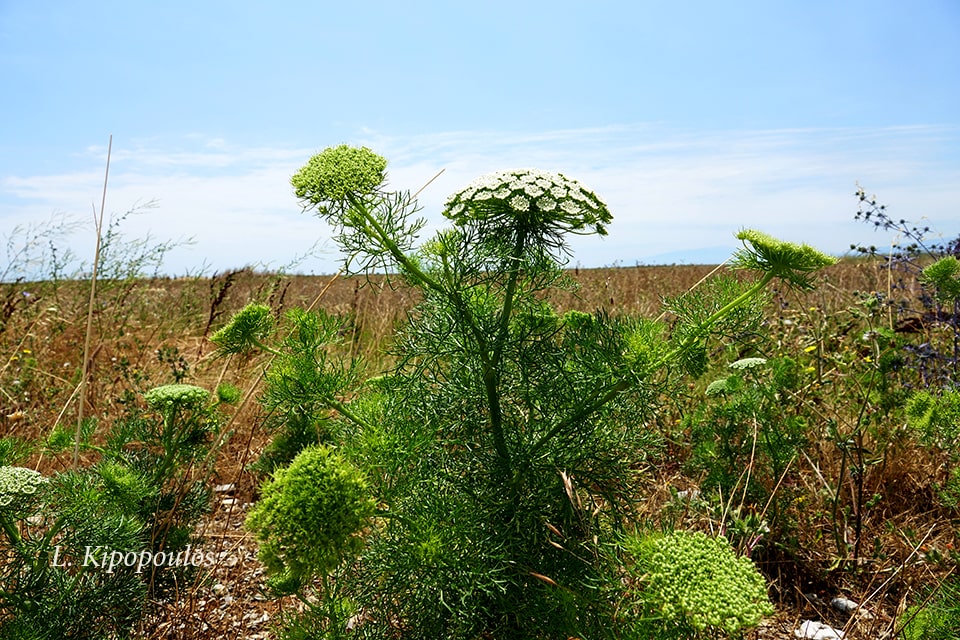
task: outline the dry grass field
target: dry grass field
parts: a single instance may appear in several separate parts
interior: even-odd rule
[[[208,336],[251,300],[266,303],[278,315],[295,306],[321,308],[349,319],[343,338],[343,352],[362,357],[371,376],[390,366],[389,339],[416,301],[401,285],[334,276],[284,276],[244,270],[201,278],[101,281],[93,313],[88,384],[81,390],[89,282],[0,284],[0,436],[40,442],[59,426],[75,424],[80,401],[86,415],[106,426],[151,387],[181,381],[212,389],[222,381],[241,389],[243,399],[228,415],[229,438],[217,450],[210,483],[223,486],[198,533],[219,562],[193,584],[180,585],[177,597],[154,603],[139,632],[142,638],[265,638],[270,622],[281,608],[298,606],[291,600],[269,601],[260,592],[264,578],[254,542],[241,525],[260,481],[248,468],[270,439],[257,398],[267,357],[216,359]],[[849,638],[876,638],[890,633],[904,609],[937,587],[956,568],[957,510],[937,497],[950,456],[919,444],[905,429],[902,409],[885,406],[878,389],[863,387],[861,374],[875,355],[861,338],[868,330],[888,329],[907,345],[946,339],[935,322],[911,328],[909,313],[888,306],[870,316],[857,292],[906,299],[920,295],[917,287],[897,289],[897,277],[876,261],[847,261],[825,270],[815,291],[803,294],[773,292],[763,336],[752,337],[739,355],[789,356],[801,363],[807,379],[790,406],[803,407],[811,440],[770,490],[779,510],[781,541],[754,554],[770,585],[778,616],[752,633],[759,638],[788,638],[802,619],[820,619],[847,630]],[[637,426],[662,432],[666,446],[645,461],[636,491],[643,515],[651,522],[709,530],[736,522],[705,503],[677,497],[696,495],[705,476],[684,464],[693,454],[689,419],[712,375],[690,382],[688,398],[680,398],[653,423]],[[659,317],[663,300],[692,288],[714,268],[706,266],[653,266],[570,271],[579,289],[555,293],[557,308]],[[49,475],[72,466],[71,456],[35,450],[25,464]],[[860,602],[864,613],[847,618],[828,605],[837,596]],[[897,373],[904,384],[917,385],[915,372]],[[729,355],[720,344],[713,355],[728,362]],[[97,455],[85,452],[79,464],[93,463]],[[866,412],[874,416],[868,429],[860,428]]]

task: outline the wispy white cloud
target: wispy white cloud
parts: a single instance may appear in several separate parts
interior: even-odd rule
[[[841,252],[853,242],[877,242],[869,228],[853,221],[855,182],[876,190],[896,215],[911,219],[927,218],[949,235],[959,233],[954,204],[960,199],[960,163],[955,153],[960,131],[941,127],[904,127],[877,129],[804,129],[689,133],[649,124],[535,132],[471,131],[399,136],[364,129],[355,140],[388,157],[391,186],[415,190],[443,171],[420,197],[432,228],[444,224],[440,214],[445,198],[480,174],[500,169],[532,166],[559,171],[582,182],[606,200],[615,216],[609,237],[575,239],[575,261],[588,266],[654,261],[660,256],[703,258],[702,249],[717,248],[711,256],[721,256],[734,247],[733,232],[747,225],[785,238],[808,242],[831,252]],[[150,234],[156,238],[193,238],[195,243],[170,255],[168,270],[177,274],[206,264],[217,270],[264,262],[278,267],[330,235],[323,223],[301,212],[289,186],[289,176],[315,152],[314,148],[243,147],[227,140],[194,136],[176,141],[144,140],[114,147],[107,204],[110,211],[124,211],[139,202],[155,200],[158,206],[126,221],[124,231],[132,236]],[[105,147],[84,150],[90,162],[80,171],[60,175],[0,176],[0,219],[5,227],[44,219],[55,210],[87,215],[99,203]],[[336,268],[337,258],[331,246],[326,254],[303,265],[303,269],[326,273]]]

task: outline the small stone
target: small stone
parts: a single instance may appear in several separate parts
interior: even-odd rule
[[[798,638],[806,640],[842,640],[844,637],[844,632],[817,621],[807,620],[800,625],[800,628],[794,631],[794,635]]]
[[[236,491],[236,487],[234,483],[230,483],[228,484],[221,484],[214,487],[214,493],[220,493],[231,494]]]
[[[856,613],[860,618],[868,620],[874,618],[873,614],[864,609],[861,609],[859,604],[849,599],[840,597],[836,597],[831,600],[830,605],[836,610],[844,614],[849,616]]]
[[[259,626],[269,621],[270,617],[268,613],[264,612],[258,616],[256,612],[250,612],[244,616],[243,620],[246,623],[248,627],[254,627]]]

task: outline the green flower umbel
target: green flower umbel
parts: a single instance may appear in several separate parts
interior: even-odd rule
[[[835,263],[836,259],[821,252],[805,244],[797,244],[778,240],[764,233],[749,229],[744,229],[735,236],[744,243],[744,247],[735,254],[733,262],[734,267],[757,271],[783,280],[799,289],[813,289],[812,274],[817,270]]]
[[[292,593],[312,577],[329,573],[344,559],[355,555],[362,546],[361,532],[375,511],[375,506],[362,473],[332,449],[322,446],[311,446],[300,452],[288,467],[276,470],[270,481],[263,485],[261,498],[246,520],[246,527],[256,534],[260,544],[259,556],[271,574],[270,584],[280,592]]]
[[[160,386],[147,391],[144,395],[145,400],[150,408],[162,413],[179,409],[197,412],[202,411],[210,397],[210,392],[203,388],[187,384],[170,384]]]
[[[480,230],[508,237],[522,237],[532,243],[545,242],[550,246],[562,246],[562,236],[567,233],[606,235],[606,225],[611,222],[612,217],[605,203],[594,193],[583,187],[580,183],[561,174],[532,169],[520,169],[493,173],[479,177],[447,200],[444,215],[459,225],[476,225]]]
[[[679,628],[687,625],[697,632],[720,631],[732,636],[757,625],[763,617],[774,613],[767,595],[765,580],[748,558],[736,556],[724,538],[709,537],[699,532],[676,531],[662,536],[655,535],[627,540],[635,555],[643,587],[643,597],[654,614],[659,616],[667,625]]]
[[[354,200],[362,199],[375,192],[385,180],[386,159],[365,147],[353,147],[346,145],[328,148],[312,157],[291,179],[297,197],[309,207],[315,206],[321,216],[341,213],[348,209]]]

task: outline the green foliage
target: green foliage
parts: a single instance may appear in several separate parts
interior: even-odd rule
[[[217,401],[222,404],[233,405],[239,403],[242,397],[242,393],[240,389],[231,383],[221,383],[216,390]]]
[[[283,337],[276,340],[267,323],[262,320],[251,321],[251,317],[270,318],[268,307],[253,309],[248,305],[211,339],[218,345],[220,354],[243,353],[256,349],[271,353],[273,360],[265,375],[265,388],[260,400],[267,416],[266,425],[273,435],[272,441],[251,468],[262,474],[269,474],[279,467],[287,465],[303,449],[312,444],[331,443],[327,414],[330,407],[350,413],[336,398],[346,389],[359,381],[361,362],[353,361],[345,365],[334,356],[343,342],[344,324],[341,320],[322,311],[310,312],[295,307],[285,314],[282,327]]]
[[[12,466],[21,462],[27,458],[32,449],[31,443],[20,438],[8,436],[0,437],[0,466]]]
[[[177,383],[156,388],[144,394],[148,412],[131,406],[127,414],[109,427],[103,446],[93,443],[93,420],[84,427],[80,446],[100,457],[90,468],[65,471],[50,478],[20,467],[0,467],[0,551],[8,561],[0,569],[0,637],[95,638],[125,636],[147,609],[148,596],[162,597],[178,586],[195,569],[186,561],[160,567],[148,560],[161,552],[172,559],[194,540],[194,529],[209,502],[205,473],[196,463],[208,454],[212,438],[219,430],[219,414],[206,389]],[[51,451],[73,446],[72,439],[57,431],[45,443]],[[116,559],[137,557],[137,565]]]
[[[333,225],[348,270],[387,269],[415,289],[419,301],[392,342],[393,368],[363,383],[358,364],[333,349],[337,324],[327,316],[298,312],[285,318],[290,337],[269,337],[258,322],[218,343],[225,353],[257,348],[273,354],[262,403],[287,424],[273,445],[289,453],[314,439],[338,448],[308,445],[288,467],[277,468],[248,524],[257,531],[276,585],[301,595],[312,587],[319,595],[306,614],[285,627],[293,635],[338,636],[345,610],[363,610],[359,633],[368,638],[541,638],[610,636],[621,585],[616,554],[622,528],[634,518],[635,484],[645,458],[661,444],[660,436],[643,425],[678,384],[681,371],[701,372],[706,366],[709,344],[754,330],[767,283],[780,276],[790,284],[808,285],[811,271],[830,260],[811,250],[747,231],[740,261],[763,272],[757,281],[709,280],[702,291],[674,301],[672,328],[659,321],[580,312],[558,314],[547,300],[552,289],[569,286],[561,271],[568,234],[605,234],[611,215],[598,196],[564,175],[531,170],[501,172],[482,177],[450,197],[444,212],[454,226],[415,246],[423,221],[414,217],[419,205],[408,193],[381,189],[383,164],[369,151],[338,147],[318,155],[293,178],[298,196]],[[346,487],[330,487],[336,469],[353,479]],[[380,509],[369,523],[374,498]],[[342,168],[328,159],[344,156]]]
[[[720,276],[706,281],[700,286],[665,302],[666,309],[676,318],[672,332],[672,342],[676,345],[671,360],[692,376],[699,376],[706,372],[709,363],[707,356],[708,340],[711,336],[735,340],[756,331],[762,317],[762,310],[767,300],[767,294],[758,288],[754,282],[744,281],[728,276]]]
[[[95,471],[66,472],[49,479],[27,469],[3,467],[0,472],[8,481],[20,480],[19,491],[9,487],[19,499],[0,510],[0,521],[4,534],[0,539],[0,552],[4,553],[6,561],[0,569],[0,638],[40,637],[45,638],[99,638],[125,633],[138,619],[146,602],[146,583],[131,569],[123,568],[110,574],[83,567],[87,549],[102,546],[125,549],[141,549],[146,542],[147,529],[125,504],[119,504]]]
[[[807,419],[794,400],[799,378],[799,365],[790,358],[770,359],[751,357],[738,360],[728,365],[728,374],[711,382],[706,388],[707,401],[700,404],[683,418],[691,449],[684,468],[695,477],[700,476],[702,489],[729,498],[735,495],[745,499],[747,508],[767,511],[771,524],[776,528],[786,507],[794,497],[788,487],[795,483],[783,481],[783,476],[808,443]]]
[[[362,474],[339,454],[324,446],[304,448],[288,466],[275,471],[272,479],[263,486],[261,498],[247,519],[246,526],[257,535],[260,545],[259,556],[271,574],[271,583],[278,591],[287,593],[295,591],[314,576],[322,576],[332,571],[342,562],[358,553],[362,546],[361,532],[373,514],[375,505]]]
[[[940,585],[939,590],[925,603],[913,606],[907,609],[899,619],[904,622],[901,632],[903,640],[960,640],[960,583],[954,579]]]
[[[948,256],[940,259],[923,270],[919,278],[921,282],[936,289],[938,299],[944,302],[957,302],[960,298],[960,261],[954,256]]]
[[[934,447],[948,457],[943,479],[934,479],[933,486],[941,504],[949,508],[960,508],[960,452],[957,447],[960,443],[960,390],[947,390],[935,395],[927,391],[917,391],[912,394],[906,404],[907,425],[919,436],[920,442],[927,446]]]
[[[723,537],[714,538],[699,532],[680,531],[664,535],[647,535],[628,538],[625,544],[637,563],[631,569],[639,591],[636,596],[640,629],[658,629],[669,636],[691,638],[712,637],[718,632],[733,636],[757,625],[763,617],[771,615],[774,611],[767,594],[765,580],[748,558],[737,556]]]
[[[945,391],[938,395],[925,391],[917,391],[909,399],[906,406],[906,413],[909,426],[917,431],[923,443],[929,446],[935,446],[943,450],[954,449],[960,440],[960,391]]]

